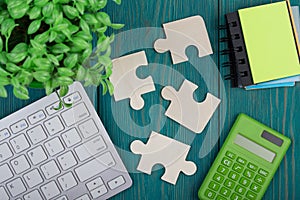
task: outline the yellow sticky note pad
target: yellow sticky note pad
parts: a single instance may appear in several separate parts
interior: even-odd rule
[[[251,71],[254,84],[300,74],[300,67],[296,41],[294,35],[293,28],[289,12],[288,6],[286,1],[276,3],[238,10],[244,38]]]

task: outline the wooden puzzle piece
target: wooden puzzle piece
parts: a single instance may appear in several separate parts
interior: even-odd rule
[[[144,79],[137,78],[136,72],[137,68],[144,65],[148,65],[147,57],[144,51],[140,52],[118,58],[113,60],[113,64],[112,75],[110,76],[110,80],[114,86],[114,97],[115,101],[118,101],[129,98],[130,100],[130,105],[133,109],[137,110],[142,109],[144,105],[144,101],[141,95],[154,91],[155,91],[155,86],[152,77],[150,76]]]
[[[204,20],[201,16],[198,15],[187,18],[179,20],[164,24],[163,25],[166,37],[166,39],[159,39],[155,41],[154,45],[154,49],[159,53],[163,53],[170,50],[173,64],[177,64],[183,62],[188,61],[188,57],[186,56],[185,51],[188,46],[195,46],[198,50],[198,56],[203,57],[212,54],[213,52]]]
[[[187,175],[191,175],[195,173],[197,169],[196,165],[193,162],[185,160],[187,156],[190,149],[190,146],[155,132],[152,132],[148,140],[147,145],[138,140],[132,141],[130,148],[133,153],[142,155],[137,168],[140,171],[150,175],[152,170],[152,167],[156,164],[162,164],[165,168],[165,172],[161,179],[165,181],[175,185],[179,176],[180,172],[182,172]]]
[[[193,97],[193,92],[199,87],[186,79],[182,85],[178,92],[173,88],[169,86],[163,88],[161,93],[163,98],[171,101],[171,102],[165,114],[168,117],[172,119],[180,124],[196,133],[201,133],[204,129],[215,111],[220,103],[221,100],[209,93],[207,95],[205,100],[201,103],[196,102]]]

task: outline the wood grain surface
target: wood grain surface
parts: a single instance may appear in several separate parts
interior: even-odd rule
[[[270,89],[254,91],[247,91],[230,87],[230,83],[222,78],[229,73],[229,68],[219,68],[222,63],[228,61],[228,57],[218,54],[220,50],[227,48],[227,44],[219,43],[219,39],[225,35],[225,31],[219,31],[217,26],[226,24],[224,14],[243,8],[273,2],[268,0],[149,0],[124,0],[120,7],[109,1],[106,11],[112,16],[112,21],[127,24],[122,30],[116,32],[116,40],[113,44],[113,56],[116,57],[144,50],[150,65],[138,68],[137,74],[141,79],[151,75],[156,85],[156,91],[143,95],[145,106],[141,111],[135,111],[130,108],[128,100],[114,102],[113,98],[107,95],[103,97],[101,89],[89,88],[89,94],[104,124],[130,173],[133,180],[132,187],[112,198],[128,200],[135,199],[197,199],[197,192],[203,180],[226,137],[237,115],[243,112],[291,138],[292,144],[266,192],[264,199],[268,200],[277,199],[295,200],[300,199],[300,160],[300,84],[292,88]],[[145,142],[152,131],[156,131],[190,145],[191,149],[187,159],[196,163],[198,170],[193,176],[187,176],[181,173],[175,186],[162,181],[160,178],[165,170],[159,165],[155,166],[151,175],[140,173],[136,169],[140,156],[132,154],[129,149],[130,143],[134,140],[138,139]],[[184,79],[188,79],[199,86],[194,95],[196,100],[201,101],[205,98],[207,91],[221,98],[222,102],[220,107],[207,127],[201,134],[196,135],[163,115],[170,103],[161,97],[160,92],[163,87],[169,85],[178,90]],[[186,51],[189,58],[189,62],[173,65],[169,53],[157,54],[153,48],[153,44],[156,39],[165,37],[161,24],[194,15],[201,15],[205,20],[214,53],[210,56],[198,58],[196,48],[190,46]],[[32,98],[28,101],[21,101],[13,97],[11,87],[8,99],[0,99],[0,119],[43,96],[45,92],[38,90],[31,90],[30,94]],[[291,5],[300,5],[300,0],[291,0]]]

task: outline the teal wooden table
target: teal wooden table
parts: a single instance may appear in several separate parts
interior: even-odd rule
[[[132,0],[125,0],[120,7],[109,1],[107,11],[112,17],[112,21],[126,24],[125,28],[116,33],[116,40],[113,45],[113,56],[116,57],[145,49],[149,63],[148,67],[141,67],[136,71],[140,79],[151,75],[156,85],[156,91],[144,95],[145,107],[139,111],[134,111],[130,108],[127,99],[116,103],[111,96],[102,96],[101,91],[94,88],[89,88],[89,93],[100,116],[133,179],[133,184],[131,188],[119,194],[111,199],[197,199],[197,192],[217,153],[224,141],[237,115],[243,112],[291,138],[292,144],[266,192],[264,199],[300,199],[300,173],[296,173],[300,170],[300,84],[292,88],[272,89],[253,91],[247,91],[230,87],[230,83],[222,78],[229,73],[229,69],[219,67],[222,63],[228,61],[228,57],[217,53],[228,46],[218,42],[221,37],[225,36],[224,32],[218,30],[218,26],[225,24],[224,14],[246,7],[267,3],[275,2],[270,0],[162,0],[158,1]],[[136,169],[140,156],[132,154],[129,149],[130,143],[137,138],[145,142],[152,131],[156,131],[190,145],[191,149],[187,159],[196,163],[198,170],[193,176],[187,176],[181,174],[175,186],[165,182],[160,179],[164,172],[162,166],[155,166],[151,175],[140,173]],[[210,92],[221,99],[222,103],[206,128],[201,134],[197,135],[179,125],[166,117],[164,113],[170,103],[163,99],[160,94],[162,87],[169,85],[178,89],[185,78],[200,86],[195,93],[195,99],[201,101],[205,98],[206,92]],[[214,52],[213,55],[201,58],[197,58],[197,50],[193,47],[188,47],[187,52],[189,62],[173,65],[169,53],[159,54],[154,51],[153,42],[158,38],[165,38],[161,24],[194,15],[201,15],[205,20]],[[8,99],[0,99],[0,119],[30,103],[44,95],[43,91],[31,90],[30,94],[32,98],[28,101],[21,101],[14,98],[10,90]],[[291,0],[292,5],[300,5],[300,0]]]

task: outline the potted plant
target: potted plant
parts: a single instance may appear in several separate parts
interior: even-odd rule
[[[112,72],[112,64],[110,56],[111,49],[110,44],[114,39],[113,35],[107,36],[106,32],[108,27],[115,29],[123,28],[123,24],[116,24],[112,23],[108,14],[100,11],[107,5],[107,0],[0,0],[0,97],[7,97],[7,92],[5,86],[12,85],[14,94],[17,98],[24,99],[28,99],[28,87],[37,87],[44,88],[48,95],[59,88],[59,96],[64,96],[68,91],[68,85],[72,84],[75,80],[85,82],[85,86],[94,85],[103,87],[103,93],[113,93],[113,87],[108,78]],[[96,40],[96,44],[94,50],[92,45],[93,35]],[[113,0],[119,5],[122,0]]]

